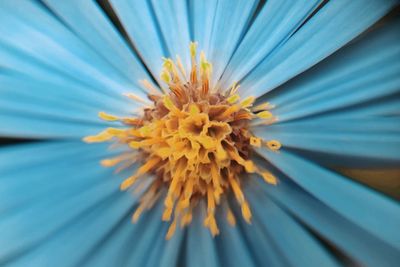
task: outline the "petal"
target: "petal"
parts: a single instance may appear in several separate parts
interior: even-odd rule
[[[399,91],[397,86],[400,82],[400,45],[398,41],[400,37],[398,29],[400,25],[400,18],[361,38],[356,42],[342,49],[313,68],[277,89],[276,94],[267,99],[278,107],[273,111],[279,114],[280,121],[290,120],[320,113],[348,107],[392,95]]]
[[[331,156],[331,164],[340,165],[348,159],[352,165],[358,161],[362,166],[387,165],[398,165],[400,161],[399,149],[400,147],[399,129],[400,119],[397,117],[382,117],[352,118],[323,118],[317,118],[272,125],[267,127],[260,127],[254,130],[254,134],[267,140],[275,139],[279,140],[284,147],[305,150],[313,153],[316,152],[327,154]],[[343,156],[343,160],[339,159]]]
[[[321,167],[284,150],[279,151],[279,153],[271,152],[264,149],[258,152],[275,166],[288,176],[300,186],[323,203],[348,220],[397,249],[400,250],[400,235],[397,230],[400,220],[400,205],[374,191],[344,177]],[[386,227],[381,227],[383,223]]]
[[[259,227],[261,227],[271,239],[271,241],[289,265],[296,266],[309,266],[313,265],[322,266],[338,266],[338,264],[324,247],[305,229],[296,221],[283,210],[268,198],[264,192],[260,190],[259,186],[252,182],[247,190],[247,195],[254,217],[253,221],[258,223]],[[249,225],[249,231],[254,226]]]
[[[137,50],[139,55],[149,69],[153,77],[159,81],[160,85],[162,80],[158,79],[162,69],[162,57],[168,56],[167,49],[161,34],[160,28],[154,14],[154,10],[151,3],[147,1],[117,0],[111,0],[110,2],[117,15],[128,34],[131,42],[132,42]]]
[[[193,41],[198,42],[200,49],[204,51],[206,55],[209,55],[210,50],[209,47],[210,42],[212,33],[212,29],[214,24],[214,18],[215,18],[218,1],[205,1],[189,0],[189,15],[190,24],[192,27],[192,33]]]
[[[157,247],[165,245],[165,236],[167,232],[168,227],[167,223],[163,223],[161,222],[163,207],[164,209],[163,203],[160,201],[156,203],[156,206],[147,214],[151,217],[144,217],[140,219],[145,225],[136,241],[138,245],[135,248],[127,258],[126,266],[145,266],[149,261],[153,261],[157,262],[160,258],[160,252],[155,255],[151,253],[155,252],[160,251]]]
[[[69,222],[61,229],[53,234],[44,241],[32,248],[27,254],[17,257],[13,263],[15,266],[80,266],[90,254],[108,235],[112,234],[113,230],[124,220],[129,222],[129,214],[131,203],[119,192],[90,208],[73,220]]]
[[[242,214],[238,213],[237,227],[240,227],[242,230],[247,242],[246,244],[249,250],[252,251],[254,261],[256,262],[257,266],[289,266],[289,264],[283,253],[279,250],[277,246],[269,234],[267,233],[265,225],[262,225],[259,219],[252,220],[251,225],[249,225],[241,219]]]
[[[52,16],[40,3],[31,1],[21,0],[18,5],[12,5],[13,1],[1,1],[0,12],[0,55],[5,56],[4,65],[8,68],[24,71],[24,64],[20,67],[16,62],[15,56],[22,56],[28,60],[34,62],[38,65],[44,65],[60,72],[71,79],[75,79],[83,83],[100,88],[107,92],[122,93],[130,89],[140,92],[137,88],[109,63],[105,60],[94,50],[84,42],[78,38],[67,28]],[[32,40],[38,40],[33,43]]]
[[[126,249],[133,247],[138,242],[137,238],[141,236],[139,233],[145,229],[145,225],[148,226],[142,220],[136,224],[132,224],[131,219],[130,221],[131,213],[130,215],[122,219],[120,223],[115,227],[112,232],[108,234],[106,238],[97,244],[95,248],[88,254],[84,262],[81,262],[81,266],[92,266],[101,267],[118,266],[122,266],[126,263],[126,259],[131,255],[131,249]],[[75,245],[79,248],[79,243]],[[142,214],[145,216],[148,214]]]
[[[67,1],[45,0],[45,4],[53,11],[57,14],[58,18],[62,19],[81,39],[85,41],[97,52],[127,78],[138,86],[139,79],[150,79],[147,72],[140,61],[127,45],[113,26],[111,22],[105,15],[96,2],[92,0],[86,1],[81,1],[77,0]]]
[[[204,207],[198,207],[195,211],[196,216],[188,227],[187,234],[187,242],[185,247],[183,251],[185,256],[185,262],[182,266],[195,267],[201,267],[205,266],[216,267],[220,266],[218,259],[218,253],[214,238],[210,235],[209,229],[203,226],[203,219],[205,215],[205,211],[201,212]]]
[[[204,1],[208,3],[204,8],[197,11],[193,20],[195,30],[200,26],[197,25],[207,25],[203,32],[204,37],[198,39],[206,43],[199,43],[200,50],[204,50],[209,60],[213,65],[213,71],[212,84],[216,84],[217,81],[221,76],[227,64],[238,44],[240,39],[244,34],[257,6],[258,1],[252,0],[242,0],[238,1],[223,0],[219,1]],[[204,16],[210,14],[208,10],[203,14],[199,13],[199,12],[209,8],[215,14],[211,17]],[[208,20],[213,19],[212,26],[210,27]],[[201,3],[197,5],[203,6]],[[197,16],[201,16],[200,18],[196,17]]]
[[[257,266],[252,256],[252,252],[246,244],[245,237],[238,227],[233,227],[228,224],[226,218],[220,213],[216,213],[216,219],[220,230],[220,234],[215,237],[216,247],[220,264],[220,266]]]
[[[112,123],[107,123],[98,118],[98,111],[105,111],[117,115],[126,116],[140,106],[131,100],[127,99],[114,99],[95,91],[91,88],[83,87],[78,84],[70,83],[63,83],[47,82],[32,78],[13,72],[0,73],[0,115],[1,121],[0,136],[13,136],[33,138],[55,138],[66,137],[81,138],[87,135],[94,134],[102,130],[107,126],[118,126],[118,124]]]
[[[159,253],[155,252],[153,257],[158,260],[157,263],[151,264],[154,266],[179,266],[180,260],[181,255],[182,255],[181,251],[185,234],[185,230],[178,226],[175,233],[173,237],[169,240],[165,240],[164,236],[158,237],[160,238]]]
[[[126,114],[139,106],[137,103],[129,103],[128,99],[124,99],[121,93],[132,89],[137,95],[144,95],[132,83],[127,80],[95,51],[52,16],[50,12],[37,3],[22,0],[17,6],[5,0],[1,4],[0,13],[4,13],[1,17],[0,55],[4,68],[0,75],[0,115],[2,122],[0,135],[34,138],[47,138],[72,137],[77,138],[97,132],[106,125],[98,119],[96,114],[102,110],[119,115]],[[40,38],[32,45],[32,38]]]
[[[266,2],[250,27],[232,57],[224,73],[220,82],[222,88],[227,88],[233,83],[241,80],[266,57],[274,51],[280,48],[278,47],[286,42],[297,28],[299,27],[315,8],[322,2],[318,0],[308,1],[293,1],[271,0]]]
[[[252,95],[258,97],[269,91],[317,63],[341,47],[370,26],[389,11],[397,2],[393,0],[377,1],[350,0],[344,1],[331,1],[327,3],[296,32],[292,35],[288,41],[279,48],[279,50],[264,59],[241,83],[241,88],[247,88],[243,93],[245,95]]]
[[[162,36],[169,52],[168,55],[171,57],[180,56],[184,65],[188,68],[190,65],[189,45],[190,41],[190,26],[188,20],[188,4],[185,0],[163,1],[152,0],[151,2],[161,31]]]
[[[279,173],[279,183],[277,187],[272,187],[266,184],[257,177],[254,177],[256,185],[273,199],[277,203],[281,206],[297,219],[309,227],[323,238],[333,244],[345,254],[351,257],[357,261],[367,266],[393,266],[399,259],[399,254],[397,250],[383,241],[360,228],[360,226],[352,223],[306,192],[283,175]]]
[[[110,227],[112,221],[118,220],[117,214],[125,214],[135,202],[135,198],[126,193],[119,192],[119,185],[127,174],[115,175],[111,169],[106,169],[99,164],[99,160],[112,154],[106,150],[104,145],[87,145],[80,142],[48,142],[2,148],[0,152],[0,158],[2,163],[0,185],[2,191],[0,195],[2,216],[0,220],[0,247],[5,248],[0,251],[0,261],[3,262],[11,259],[15,256],[28,251],[49,238],[55,237],[58,231],[62,232],[71,225],[77,229],[82,228],[73,224],[86,214],[94,223],[99,212],[107,210],[113,214],[100,219],[103,223],[98,230],[102,227]],[[92,217],[91,211],[99,209],[96,216]],[[85,238],[77,234],[72,236],[79,238]],[[86,242],[91,242],[90,236]],[[114,204],[119,207],[111,208]],[[97,235],[93,231],[91,235]],[[66,250],[71,249],[65,246]]]

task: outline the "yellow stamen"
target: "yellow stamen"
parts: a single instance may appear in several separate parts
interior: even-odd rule
[[[253,96],[249,96],[251,97],[248,97],[241,102],[241,107],[243,108],[247,108],[251,106],[252,106],[253,102],[254,104],[255,98]]]
[[[250,138],[250,144],[253,146],[257,147],[261,147],[261,143],[262,143],[260,138],[258,138],[253,136],[251,137]]]
[[[166,240],[170,240],[174,234],[176,230],[176,223],[177,223],[175,219],[170,226],[167,233],[166,238]]]
[[[131,99],[136,101],[147,105],[151,103],[149,101],[142,98],[132,93],[124,93],[123,95]]]
[[[277,180],[275,176],[271,173],[267,171],[263,171],[262,173],[261,171],[262,178],[263,176],[264,181],[270,184],[276,185],[277,184]]]
[[[191,42],[189,46],[190,52],[191,57],[194,58],[196,57],[198,43],[196,42]]]
[[[273,117],[272,113],[268,111],[263,111],[258,113],[257,112],[257,117],[261,118],[262,119],[268,119]]]
[[[268,102],[265,102],[252,108],[252,111],[255,112],[266,110],[268,110],[273,108],[275,107]]]
[[[106,112],[99,112],[98,115],[101,119],[108,121],[115,121],[119,120],[119,117],[105,113]]]
[[[141,85],[147,90],[148,90],[150,94],[157,95],[161,94],[160,93],[160,91],[155,88],[148,80],[140,80]]]
[[[281,147],[281,143],[279,141],[275,140],[269,140],[271,141],[267,141],[266,144],[268,148],[274,151],[276,151],[280,149]]]
[[[169,84],[171,82],[171,78],[170,74],[167,70],[163,70],[160,76],[160,77],[165,83]]]
[[[169,96],[165,96],[163,99],[164,106],[169,110],[174,113],[176,114],[180,114],[181,112],[174,104]]]
[[[241,208],[242,213],[243,217],[246,221],[246,222],[250,224],[251,223],[251,219],[252,215],[248,204],[246,201],[242,203]]]
[[[187,76],[185,68],[184,69],[183,64],[181,58],[178,56],[176,57],[177,61],[177,65],[179,70],[184,78],[186,79]]]
[[[227,219],[228,223],[232,226],[235,226],[236,224],[236,220],[234,215],[232,211],[230,211],[232,210],[228,208],[227,215]]]
[[[241,97],[237,94],[233,94],[235,95],[232,95],[227,98],[227,101],[231,104],[236,103],[240,98]]]

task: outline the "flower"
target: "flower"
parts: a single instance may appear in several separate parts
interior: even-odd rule
[[[36,141],[0,147],[0,265],[21,266],[285,266],[335,266],[348,261],[368,266],[395,266],[400,259],[400,204],[393,199],[343,174],[358,168],[397,168],[400,162],[399,113],[400,42],[398,14],[374,24],[396,6],[396,1],[230,1],[145,1],[113,0],[109,1],[5,0],[0,2],[0,136],[32,139]],[[209,158],[211,166],[220,176],[210,175],[203,169],[204,179],[212,179],[196,190],[196,199],[180,190],[165,194],[172,186],[173,170],[188,168],[189,164],[170,159],[171,151],[183,141],[184,157],[198,167],[201,149],[216,156]],[[161,220],[168,207],[161,192],[169,200],[183,196],[181,206],[193,208],[181,227]],[[190,41],[195,41],[206,56],[194,59],[194,44],[188,49]],[[111,150],[106,143],[85,144],[82,139],[89,141],[118,140]],[[184,100],[188,92],[201,95],[202,103]],[[138,170],[144,183],[134,184],[129,178]],[[219,104],[224,110],[215,117],[209,110]],[[147,95],[160,89],[166,90],[148,101]],[[184,185],[199,178],[200,172],[183,181]],[[102,165],[110,166],[123,160],[126,165],[108,169]],[[251,122],[235,126],[238,116]],[[231,177],[223,172],[233,173],[234,183],[222,183]],[[155,141],[169,146],[154,147]],[[137,162],[130,159],[137,150]],[[155,183],[157,191],[149,191]],[[127,192],[120,192],[120,184]]]

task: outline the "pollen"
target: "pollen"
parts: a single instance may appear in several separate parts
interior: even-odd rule
[[[225,209],[226,217],[229,224],[235,226],[237,219],[228,204],[227,198],[232,195],[240,209],[242,218],[250,225],[252,217],[251,208],[242,189],[246,178],[245,173],[256,173],[268,184],[277,185],[277,180],[272,173],[256,165],[252,158],[255,149],[269,149],[276,152],[282,147],[278,140],[262,140],[251,132],[251,120],[255,125],[273,123],[276,119],[270,110],[274,107],[266,102],[254,107],[255,97],[242,98],[238,92],[239,85],[235,83],[225,90],[211,85],[212,65],[206,58],[204,53],[197,54],[197,43],[191,43],[189,47],[192,64],[185,69],[180,58],[175,61],[169,58],[163,58],[163,69],[159,77],[164,82],[159,89],[147,80],[140,81],[148,95],[148,100],[137,97],[134,93],[124,94],[129,98],[140,103],[146,103],[141,113],[134,117],[120,117],[99,111],[99,117],[104,120],[119,124],[114,128],[108,128],[97,135],[85,137],[84,141],[89,143],[98,142],[112,142],[116,145],[125,146],[127,152],[114,158],[102,160],[101,164],[106,167],[119,166],[117,171],[128,169],[137,164],[138,168],[120,184],[120,190],[126,190],[130,188],[143,189],[139,203],[132,217],[133,222],[138,221],[142,213],[152,208],[156,201],[163,201],[164,209],[161,220],[171,223],[165,238],[170,239],[178,227],[184,227],[191,223],[193,217],[198,216],[194,211],[201,202],[205,203],[205,215],[203,222],[213,236],[218,235],[219,231],[215,213]]]

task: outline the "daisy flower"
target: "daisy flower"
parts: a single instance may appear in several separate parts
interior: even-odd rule
[[[151,0],[68,0],[1,0],[0,6],[0,136],[9,144],[0,147],[0,266],[387,266],[396,266],[400,261],[400,207],[399,203],[400,123],[400,20],[397,1],[391,0],[298,0],[179,0],[173,1]]]

